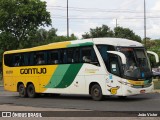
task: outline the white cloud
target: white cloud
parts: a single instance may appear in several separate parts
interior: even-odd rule
[[[147,22],[147,33],[148,37],[155,38],[160,38],[160,26],[159,28],[160,25],[158,17],[157,19],[148,19]],[[147,14],[149,15],[147,16],[159,17],[160,5],[160,0],[155,0],[154,4],[153,5],[150,9],[151,12]]]
[[[135,18],[139,17],[143,18],[143,0],[94,0],[96,1],[90,0],[83,0],[77,1],[73,0],[69,0],[69,7],[75,7],[74,9],[70,9],[69,11],[70,23],[70,33],[74,33],[76,35],[80,38],[83,33],[88,32],[90,28],[94,28],[103,24],[107,25],[113,29],[116,25],[115,19],[118,19],[118,25],[124,27],[132,29],[135,33],[139,35],[143,38],[143,33],[144,23],[143,19],[125,19],[128,18]],[[53,27],[56,27],[58,30],[58,34],[62,35],[66,35],[66,17],[62,19],[57,18],[56,15],[61,16],[66,16],[66,11],[65,8],[59,10],[55,7],[52,6],[59,6],[66,7],[66,0],[42,0],[47,2],[47,8],[50,13],[51,13],[53,20]],[[160,39],[160,32],[159,34],[160,28],[157,26],[160,26],[156,21],[155,23],[155,19],[147,19],[147,36],[150,37],[155,38],[159,37]],[[149,13],[147,13],[147,16],[159,16],[159,12],[154,12],[154,10],[160,10],[160,0],[146,0],[147,6],[147,11],[152,11]],[[141,11],[141,13],[137,13],[127,12],[128,13],[120,12],[92,12],[88,12],[87,9],[89,9],[90,8],[99,8],[94,10],[100,11],[98,10],[100,9],[104,9],[110,11],[117,10],[137,11]],[[105,18],[103,19],[71,19],[72,17],[83,18]],[[87,11],[78,11],[74,10],[77,8],[88,8],[85,10]],[[106,19],[108,18],[114,18],[112,19]]]
[[[160,1],[158,0],[154,3],[156,4],[150,9],[155,10],[160,10]]]
[[[119,4],[120,7],[118,8],[123,9],[131,9],[134,5],[135,7],[135,3],[137,6],[137,1],[135,0],[122,0],[124,1]]]

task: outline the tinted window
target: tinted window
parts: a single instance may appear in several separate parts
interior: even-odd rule
[[[6,66],[14,67],[13,66],[13,55],[11,54],[8,54],[4,55],[4,62]]]
[[[15,54],[9,54],[4,56],[4,60],[6,65],[11,67],[16,66],[30,66],[39,65],[56,64],[66,64],[83,63],[88,63],[96,65],[99,65],[97,57],[94,50],[92,46],[90,47],[78,47],[63,49],[48,50],[44,51],[30,52]]]
[[[74,49],[74,62],[77,63],[81,61],[78,59],[80,59],[79,55],[80,57],[79,48],[75,48],[77,49]]]
[[[81,62],[85,63],[89,63],[97,65],[99,65],[97,57],[93,48],[91,47],[85,47],[81,48]]]
[[[4,62],[6,66],[14,67],[19,66],[23,66],[25,62],[24,58],[24,54],[7,54],[9,55],[5,55],[4,58]]]
[[[46,64],[45,56],[45,52],[35,52],[34,55],[34,65],[39,65]]]
[[[67,54],[66,56],[67,52],[66,54],[66,49],[61,49],[60,52],[60,60],[62,64],[67,64]]]
[[[74,63],[74,49],[67,49],[67,63]]]
[[[59,58],[59,51],[57,50],[52,50],[54,51],[49,51],[49,58],[48,63],[51,64],[59,64],[60,63]]]

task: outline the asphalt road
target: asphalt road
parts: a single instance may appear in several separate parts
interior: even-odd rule
[[[84,110],[103,111],[160,111],[160,95],[159,93],[149,94],[139,95],[135,96],[131,96],[123,100],[118,98],[119,97],[105,97],[107,98],[103,101],[93,101],[90,96],[86,96],[68,95],[62,95],[58,97],[55,97],[41,96],[37,98],[20,98],[18,95],[18,93],[7,92],[3,90],[3,87],[0,87],[0,105],[11,104],[11,105],[20,106],[40,107],[43,108],[54,108],[69,109]]]

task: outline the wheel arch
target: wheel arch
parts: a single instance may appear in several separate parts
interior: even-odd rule
[[[91,89],[93,85],[97,84],[98,85],[101,87],[100,84],[98,82],[92,82],[89,84],[89,94],[91,94]],[[102,89],[102,88],[101,88]]]
[[[27,87],[31,84],[34,85],[32,82],[27,82],[26,88]]]

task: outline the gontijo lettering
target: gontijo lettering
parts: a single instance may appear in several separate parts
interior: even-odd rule
[[[20,74],[46,74],[47,73],[47,69],[45,68],[23,68],[25,69],[20,69]]]

